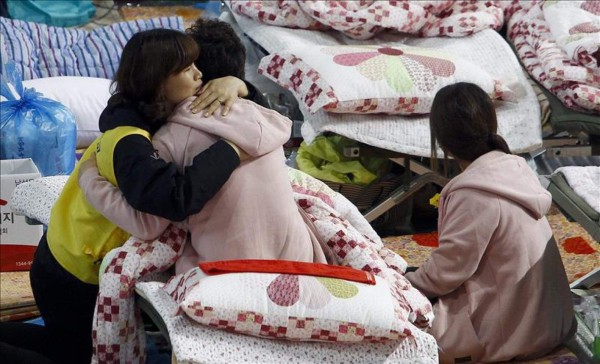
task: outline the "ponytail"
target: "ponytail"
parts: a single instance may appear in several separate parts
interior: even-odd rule
[[[491,150],[499,150],[507,154],[512,154],[508,146],[508,145],[503,137],[495,133],[490,133],[492,134],[489,134],[487,139],[487,143]]]

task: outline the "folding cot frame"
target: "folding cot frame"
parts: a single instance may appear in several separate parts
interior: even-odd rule
[[[363,215],[368,222],[372,222],[387,211],[397,205],[405,201],[423,188],[429,184],[434,184],[440,187],[444,187],[449,179],[434,171],[417,161],[412,156],[358,143],[356,146],[346,147],[343,152],[344,155],[350,157],[358,157],[362,155],[373,155],[390,159],[391,161],[404,167],[403,179],[403,183],[394,190],[382,201],[365,212]]]
[[[531,157],[535,158],[542,154],[559,157],[582,155],[600,155],[600,115],[589,114],[573,110],[565,106],[562,101],[531,76],[528,73],[517,53],[514,45],[508,37],[505,37],[506,42],[509,44],[510,48],[517,57],[524,73],[526,73],[533,87],[541,90],[543,97],[547,100],[550,111],[549,118],[549,130],[543,130],[543,144],[541,149],[530,153]]]
[[[428,147],[423,143],[428,136],[428,123],[422,118],[397,120],[392,124],[390,118],[375,121],[367,120],[369,115],[353,114],[352,118],[339,114],[328,114],[321,110],[307,118],[308,110],[302,105],[298,106],[305,120],[302,129],[302,135],[306,141],[311,141],[317,133],[330,132],[345,136],[356,141],[356,145],[345,149],[343,154],[348,157],[356,157],[373,154],[387,158],[405,167],[404,182],[384,200],[363,213],[367,221],[372,222],[394,206],[408,199],[424,187],[430,184],[443,187],[449,179],[418,162],[428,157]],[[292,43],[334,45],[340,44],[340,40],[331,34],[297,29],[292,30],[258,23],[227,10],[221,15],[221,20],[230,23],[243,41],[256,52],[247,51],[247,54],[256,54],[255,59],[283,48]],[[541,126],[529,121],[535,115],[539,115],[539,106],[533,91],[526,88],[526,102],[519,101],[519,107],[505,105],[502,109],[502,131],[507,133],[510,141],[518,152],[526,154],[542,146],[542,138],[529,136],[531,132],[540,132]],[[452,44],[451,49],[473,58],[473,62],[487,68],[496,68],[498,73],[511,74],[520,68],[516,59],[498,64],[500,58],[492,54],[491,43],[499,45],[501,37],[492,37],[493,30],[472,36],[468,45],[456,39],[444,40],[444,44]],[[421,46],[430,47],[443,46],[432,39],[416,39],[399,36],[373,40],[373,44],[390,44],[401,41],[412,46],[418,46],[415,41],[424,42]],[[275,88],[281,92],[289,92],[269,81],[265,86],[267,90]],[[253,81],[265,83],[266,77],[254,75]],[[348,45],[365,43],[361,41],[344,39]],[[380,131],[387,127],[394,127],[394,133]],[[485,51],[480,54],[472,51],[484,47]],[[397,144],[408,139],[407,145],[401,147]],[[249,77],[253,75],[249,67],[246,72]],[[521,81],[525,80],[525,75],[516,77]],[[502,45],[507,50],[511,51],[509,45]],[[371,132],[375,128],[379,131]]]
[[[591,350],[595,340],[596,339],[592,328],[588,327],[583,317],[579,312],[575,311],[575,319],[577,323],[577,330],[575,334],[570,340],[565,343],[566,347],[573,352],[582,363],[598,363],[598,359]],[[574,282],[570,284],[571,291],[573,295],[582,297],[591,295],[594,296],[594,291],[600,283],[600,266]]]
[[[560,157],[578,155],[600,155],[600,115],[588,114],[569,109],[553,94],[536,81],[535,81],[549,102],[550,110],[549,122],[551,130],[543,136],[543,152],[547,155]]]
[[[600,241],[600,213],[594,210],[578,195],[571,189],[564,176],[560,173],[554,173],[550,178],[550,183],[547,188],[551,194],[553,199],[567,214],[584,228],[596,241]]]

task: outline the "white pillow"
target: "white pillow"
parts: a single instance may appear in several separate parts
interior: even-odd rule
[[[101,134],[98,125],[100,115],[105,107],[110,96],[109,88],[112,80],[99,78],[70,76],[61,76],[26,80],[23,81],[23,87],[28,88],[33,88],[48,98],[60,102],[72,111],[75,116],[77,125],[77,148],[87,148],[95,138]]]
[[[407,335],[407,322],[397,316],[398,304],[385,278],[373,277],[376,281],[375,285],[354,282],[336,278],[289,274],[244,272],[205,276],[197,267],[167,284],[167,293],[170,285],[186,286],[184,295],[179,295],[181,310],[198,323],[224,330],[273,339],[283,339],[295,341],[352,342],[381,342],[389,340],[399,340]],[[189,287],[190,281],[197,281],[194,285]]]
[[[469,82],[477,84],[494,99],[507,100],[516,100],[515,90],[508,87],[507,80],[501,81],[470,61],[457,55],[430,48],[415,47],[406,45],[341,45],[337,46],[298,46],[291,49],[275,52],[263,58],[259,64],[258,73],[262,74],[293,93],[297,100],[313,114],[321,109],[335,113],[348,113],[425,114],[429,113],[434,98],[438,90],[447,85],[459,82]]]

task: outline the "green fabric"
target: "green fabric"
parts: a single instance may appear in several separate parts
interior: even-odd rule
[[[389,168],[390,162],[387,158],[367,157],[363,157],[353,158],[344,156],[343,151],[345,147],[349,147],[356,146],[356,142],[350,139],[337,135],[332,136],[319,136],[308,146],[304,141],[299,147],[296,161],[299,169],[304,172],[318,179],[338,183],[348,183],[360,185],[366,185],[377,179],[378,175],[383,175]]]

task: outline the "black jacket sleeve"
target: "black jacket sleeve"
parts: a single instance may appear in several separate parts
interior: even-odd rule
[[[240,163],[239,155],[226,142],[221,140],[214,144],[208,149],[198,154],[193,160],[193,164],[185,168],[184,173],[179,173],[176,165],[165,161],[159,158],[151,142],[141,135],[129,135],[119,141],[114,149],[113,161],[117,183],[124,196],[131,206],[140,211],[148,213],[174,221],[182,221],[189,215],[199,212],[203,207],[220,189],[228,179],[231,174]]]
[[[252,101],[261,106],[270,109],[270,107],[267,101],[267,100],[261,92],[253,85],[250,82],[243,80],[248,90],[248,95],[244,98],[251,101]]]

